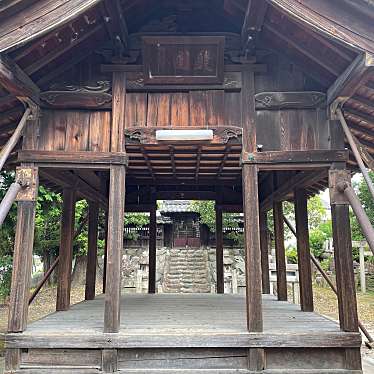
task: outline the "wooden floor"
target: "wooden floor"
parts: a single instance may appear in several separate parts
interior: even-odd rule
[[[245,313],[245,298],[240,295],[190,294],[127,294],[122,296],[121,315],[121,329],[119,334],[103,334],[103,322],[104,296],[99,296],[96,300],[83,302],[73,306],[69,311],[54,313],[29,325],[28,329],[23,334],[7,334],[8,346],[48,348],[107,347],[127,348],[138,347],[171,347],[183,342],[184,346],[234,346],[238,347],[275,346],[313,347],[320,346],[332,347],[359,346],[360,335],[353,333],[342,333],[336,323],[316,313],[300,312],[299,306],[286,302],[280,302],[271,296],[263,296],[264,334],[247,333]]]

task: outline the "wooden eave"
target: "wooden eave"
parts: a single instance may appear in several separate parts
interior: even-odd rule
[[[292,61],[318,82],[327,90],[353,62],[361,52],[374,53],[373,21],[374,11],[364,0],[267,0],[268,7],[261,6],[262,0],[241,1],[235,0],[226,0],[221,10],[231,25],[243,25],[232,29],[232,33],[242,31],[242,38],[246,39],[246,32],[250,29],[250,35],[254,40],[255,45],[263,41],[265,46],[287,56]],[[105,18],[108,14],[99,10],[104,3],[97,0],[61,0],[57,1],[43,0],[9,0],[6,7],[0,8],[0,20],[2,20],[0,31],[0,52],[6,52],[39,87],[46,87],[67,70],[86,59],[98,46],[113,35],[120,35],[125,39],[142,30],[143,25],[154,17],[161,17],[165,10],[160,1],[130,0],[116,2],[122,7],[124,18],[115,20],[112,24],[106,24]],[[355,93],[345,101],[344,107],[347,120],[356,136],[373,156],[374,153],[374,74],[370,71],[355,89]],[[21,112],[16,113],[11,108],[18,110],[20,103],[9,91],[0,86],[0,136],[2,145],[12,132]],[[176,2],[166,2],[171,4],[177,8]],[[260,14],[254,14],[250,14],[251,10]],[[222,28],[218,22],[217,28]]]

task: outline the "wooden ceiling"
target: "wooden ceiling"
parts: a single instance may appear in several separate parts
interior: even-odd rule
[[[0,5],[0,52],[9,54],[43,91],[59,77],[88,59],[99,65],[103,60],[128,53],[129,41],[134,33],[146,32],[199,33],[214,32],[240,34],[244,53],[255,55],[264,49],[270,49],[284,55],[302,68],[319,90],[326,91],[363,50],[374,54],[374,10],[366,0],[254,0],[155,0],[62,0],[58,1],[42,0],[3,0]],[[369,152],[374,156],[374,74],[370,73],[359,87],[354,96],[344,104],[344,113],[352,131]],[[23,107],[16,98],[0,87],[0,146],[4,144],[14,129],[23,111]]]

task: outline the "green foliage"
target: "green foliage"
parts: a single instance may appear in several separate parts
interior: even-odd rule
[[[147,226],[149,223],[149,214],[145,213],[130,212],[125,214],[124,218],[125,224],[125,226],[129,226],[142,227]]]
[[[355,184],[354,187],[357,193],[359,199],[372,225],[374,225],[374,201],[363,177],[360,181]],[[366,239],[363,234],[360,226],[353,212],[350,210],[350,219],[352,231],[352,239],[358,241]],[[374,172],[369,172],[370,177],[374,183]]]
[[[4,301],[5,298],[9,295],[10,291],[11,282],[12,268],[12,256],[8,255],[2,255],[4,256],[0,256],[0,300]]]
[[[287,262],[291,264],[297,264],[298,258],[297,253],[297,249],[293,247],[290,247],[286,249],[286,252]]]
[[[214,233],[216,232],[216,223],[215,202],[210,200],[208,201],[192,201],[190,207],[191,211],[199,213],[200,217],[199,220],[201,224],[207,225],[210,231]],[[234,218],[238,215],[230,213],[223,213],[223,227],[231,229],[239,228],[238,221]],[[224,235],[226,238],[231,239],[238,245],[244,245],[244,234],[232,231],[230,231]]]

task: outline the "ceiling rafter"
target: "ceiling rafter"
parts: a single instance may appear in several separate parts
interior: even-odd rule
[[[285,35],[268,22],[265,22],[263,26],[264,28],[280,39],[284,42],[291,46],[300,53],[307,57],[312,61],[334,76],[336,77],[340,75],[340,71],[336,67],[331,64],[321,60],[311,51],[308,50],[286,35]]]
[[[59,57],[73,48],[77,46],[85,40],[95,34],[103,28],[103,24],[98,24],[91,29],[85,33],[81,35],[75,40],[71,42],[63,47],[61,46],[53,50],[32,64],[27,66],[25,69],[25,72],[30,75],[31,75],[38,71],[45,66],[55,60]]]

